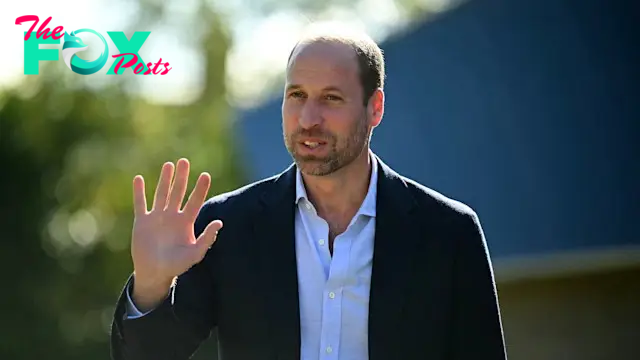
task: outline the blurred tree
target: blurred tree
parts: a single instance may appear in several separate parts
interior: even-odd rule
[[[126,94],[123,82],[93,92],[69,80],[54,66],[43,68],[42,75],[31,77],[18,88],[0,95],[0,160],[5,170],[0,182],[5,194],[0,207],[1,260],[0,266],[9,284],[2,297],[3,313],[0,359],[63,359],[68,360],[109,359],[108,332],[116,299],[132,269],[129,248],[132,214],[131,181],[136,174],[143,174],[147,180],[148,199],[152,198],[160,167],[166,161],[186,157],[192,161],[191,187],[198,173],[209,170],[213,178],[211,195],[237,187],[243,181],[229,136],[229,109],[225,99],[225,61],[229,40],[215,14],[203,8],[198,14],[207,26],[199,39],[205,60],[205,85],[200,98],[191,105],[176,107],[151,104]],[[128,72],[123,78],[135,76]]]

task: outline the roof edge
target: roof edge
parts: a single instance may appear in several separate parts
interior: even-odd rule
[[[520,282],[530,280],[578,276],[582,275],[640,267],[640,245],[599,248],[584,250],[570,251],[539,256],[532,255],[504,257],[493,261],[496,282],[500,284]]]

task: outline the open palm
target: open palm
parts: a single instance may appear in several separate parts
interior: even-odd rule
[[[173,163],[164,163],[156,190],[152,210],[148,210],[146,201],[144,180],[142,176],[135,176],[133,183],[135,222],[133,228],[131,249],[136,278],[149,282],[164,282],[182,274],[197,262],[201,261],[209,248],[215,240],[218,231],[222,226],[222,222],[218,220],[211,222],[196,240],[194,232],[194,224],[199,211],[205,201],[212,179],[206,172],[200,175],[192,192],[183,209],[182,205],[187,189],[190,163],[185,159],[180,159],[175,168],[175,180]]]

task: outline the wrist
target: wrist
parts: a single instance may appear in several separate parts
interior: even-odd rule
[[[168,278],[152,276],[143,275],[138,272],[134,271],[133,276],[133,288],[138,288],[145,291],[151,291],[159,289],[169,289],[173,284],[175,277]]]
[[[131,290],[131,299],[138,310],[145,312],[149,311],[155,308],[166,299],[169,294],[171,287],[173,283],[173,279],[159,279],[145,278],[138,276],[134,273],[134,277]]]

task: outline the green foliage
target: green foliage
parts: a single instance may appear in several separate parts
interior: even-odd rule
[[[206,60],[204,90],[200,99],[191,105],[176,107],[151,104],[127,94],[119,83],[95,92],[63,82],[61,74],[32,76],[21,88],[0,95],[0,159],[3,169],[0,181],[4,195],[0,208],[1,260],[0,267],[5,278],[0,359],[51,359],[80,360],[109,359],[108,334],[115,303],[127,277],[132,270],[129,245],[132,220],[132,179],[137,174],[145,175],[148,200],[152,198],[162,162],[188,157],[192,163],[191,187],[200,171],[209,171],[213,179],[210,195],[233,189],[241,184],[242,176],[232,146],[229,121],[231,114],[225,99],[225,55],[230,43],[214,15],[203,12],[208,29],[201,39]],[[56,69],[48,68],[40,72],[52,74]],[[123,77],[135,77],[128,71]]]

